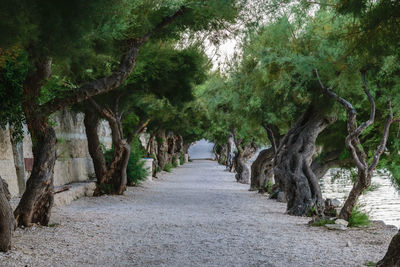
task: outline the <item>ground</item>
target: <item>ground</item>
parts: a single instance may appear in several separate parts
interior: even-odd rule
[[[201,160],[186,164],[152,182],[148,182],[138,188],[130,188],[124,196],[105,196],[97,198],[83,198],[74,202],[70,205],[54,209],[51,227],[36,227],[16,230],[12,252],[0,255],[0,266],[191,266],[362,266],[369,261],[375,262],[382,258],[392,236],[397,232],[392,228],[377,224],[369,229],[356,229],[343,232],[331,231],[318,227],[307,226],[308,219],[285,215],[285,204],[275,202],[262,195],[248,191],[248,185],[237,184],[232,173],[226,172],[223,167],[211,161]]]

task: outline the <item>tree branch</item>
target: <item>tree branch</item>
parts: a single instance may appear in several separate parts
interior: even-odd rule
[[[152,36],[160,31],[165,27],[173,22],[177,18],[185,13],[187,7],[183,6],[171,16],[164,17],[160,23],[152,30],[139,39],[130,41],[130,46],[126,53],[122,57],[119,65],[109,76],[91,81],[85,84],[78,89],[68,92],[66,97],[56,98],[42,105],[40,113],[49,115],[57,111],[90,98],[96,95],[108,92],[119,87],[124,82],[134,69],[139,50],[144,43]]]

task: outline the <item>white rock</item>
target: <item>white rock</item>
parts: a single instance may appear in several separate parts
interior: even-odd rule
[[[347,227],[348,226],[348,222],[345,220],[341,219],[337,219],[336,221],[335,219],[335,224],[339,224],[344,226]]]
[[[352,243],[349,241],[347,241],[346,246],[347,247],[352,247]]]

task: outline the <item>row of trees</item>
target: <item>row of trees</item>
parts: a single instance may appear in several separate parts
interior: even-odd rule
[[[309,215],[324,216],[324,203],[318,181],[332,167],[355,168],[359,171],[353,188],[338,217],[349,219],[359,196],[370,184],[375,168],[389,169],[395,182],[400,180],[398,131],[391,126],[399,115],[399,27],[400,4],[393,1],[338,0],[321,2],[293,1],[186,0],[157,2],[144,0],[103,0],[90,3],[78,0],[43,3],[5,0],[0,5],[0,13],[4,17],[0,23],[1,101],[0,124],[11,126],[15,140],[21,137],[23,123],[27,124],[33,143],[34,166],[19,204],[13,214],[8,202],[9,196],[6,184],[0,182],[0,250],[8,250],[15,225],[27,227],[34,223],[48,225],[53,201],[53,177],[57,140],[51,121],[52,114],[67,108],[84,112],[89,151],[93,160],[98,186],[94,195],[106,193],[123,194],[127,183],[126,169],[133,140],[146,129],[150,139],[145,149],[149,157],[154,158],[155,170],[161,170],[187,150],[191,142],[203,138],[214,140],[216,158],[232,171],[236,170],[236,181],[251,184],[251,190],[269,191],[287,201],[287,213],[298,216]],[[210,65],[203,51],[203,37],[208,35],[214,44],[229,31],[242,36],[242,52],[236,54],[227,71],[209,72]],[[112,131],[112,156],[107,161],[97,134],[97,125],[102,118],[108,122]],[[398,264],[399,234],[393,240],[382,266]],[[246,161],[268,142],[271,147],[261,151],[249,171]]]
[[[198,1],[194,0],[157,2],[144,0],[104,0],[92,2],[78,0],[68,1],[49,2],[3,1],[0,5],[2,19],[0,23],[1,82],[2,109],[0,122],[4,128],[7,124],[14,129],[13,134],[17,141],[22,135],[22,125],[26,123],[32,140],[34,160],[33,169],[19,204],[13,213],[8,202],[9,194],[4,182],[0,182],[0,250],[5,251],[10,248],[11,235],[16,225],[26,227],[36,224],[47,225],[50,219],[54,191],[53,178],[57,140],[51,118],[54,113],[67,108],[84,112],[89,151],[94,164],[97,181],[96,196],[105,193],[121,194],[125,191],[127,182],[126,169],[130,153],[130,143],[146,128],[151,137],[147,150],[161,170],[185,150],[190,140],[196,139],[195,123],[192,131],[186,129],[196,116],[196,110],[186,103],[192,100],[192,88],[205,79],[209,64],[200,44],[191,41],[184,45],[179,42],[183,35],[186,40],[193,40],[196,33],[213,33],[214,37],[227,24],[235,21],[244,5],[241,1]],[[97,126],[101,118],[109,123],[112,133],[112,158],[107,161],[97,134]]]
[[[243,54],[232,62],[228,73],[215,73],[199,91],[200,99],[209,110],[208,118],[212,123],[207,137],[215,142],[214,151],[218,160],[230,169],[236,169],[238,182],[246,183],[250,182],[251,190],[270,191],[272,196],[287,200],[287,214],[301,216],[324,216],[325,203],[318,182],[330,168],[337,167],[357,170],[354,185],[338,216],[349,221],[359,197],[371,184],[374,171],[378,168],[390,170],[394,184],[400,185],[398,172],[399,160],[399,143],[397,127],[389,127],[394,123],[400,122],[399,81],[400,66],[398,29],[400,5],[392,1],[355,1],[323,1],[319,3],[300,1],[281,6],[268,22],[246,36],[243,43]],[[396,266],[400,264],[400,258],[395,252],[400,247],[399,234],[393,239],[386,257],[377,265],[382,266]],[[251,177],[245,161],[259,148],[266,144],[266,139],[271,147],[261,151],[251,167]],[[232,142],[236,147],[233,160],[229,160],[232,156]]]

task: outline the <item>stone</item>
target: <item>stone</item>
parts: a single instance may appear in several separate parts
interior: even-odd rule
[[[281,191],[280,191],[277,196],[277,202],[287,203],[285,202],[287,202],[285,193]]]
[[[346,243],[346,247],[352,247],[352,243],[348,240]]]
[[[348,222],[345,220],[341,219],[337,219],[336,221],[335,219],[335,224],[345,225],[343,226],[347,227],[348,226]]]
[[[342,205],[341,201],[335,198],[336,199],[331,199],[331,202],[332,206],[336,207],[337,208],[342,206]]]
[[[343,231],[347,230],[347,227],[343,225],[339,224],[326,224],[325,227],[326,227],[330,230],[339,230]]]

